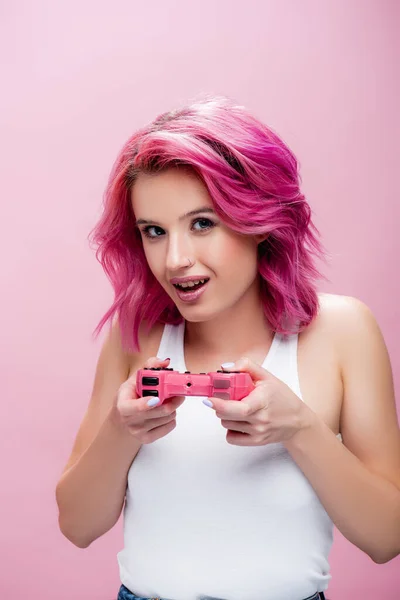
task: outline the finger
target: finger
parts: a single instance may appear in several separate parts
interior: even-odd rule
[[[247,405],[243,405],[243,401],[237,401],[223,400],[219,398],[211,397],[207,399],[212,402],[212,407],[215,411],[217,417],[223,419],[234,421],[246,421],[248,418],[249,409]]]
[[[270,373],[260,365],[251,360],[247,357],[242,357],[237,361],[230,367],[225,367],[221,365],[222,369],[227,372],[234,371],[238,371],[245,372],[249,373],[254,382],[268,380],[274,376]]]
[[[228,430],[226,436],[226,440],[229,444],[237,446],[256,446],[261,445],[250,435],[244,434],[234,431]]]
[[[137,410],[144,418],[148,419],[152,419],[168,415],[172,412],[176,410],[185,400],[185,396],[176,396],[165,399],[163,403],[153,406],[148,406],[149,399],[156,399],[156,397],[145,397],[138,399],[137,404]]]
[[[141,421],[146,420],[151,420],[170,415],[173,412],[184,402],[185,398],[184,396],[175,396],[165,400],[161,405],[152,406],[148,406],[148,401],[156,397],[144,397],[138,398],[133,401],[131,399],[120,403],[120,411],[124,416]]]
[[[252,432],[252,426],[250,423],[243,421],[239,421],[241,422],[236,421],[224,420],[225,419],[221,420],[221,424],[224,428],[228,430],[233,431],[244,434],[249,434],[249,436]]]
[[[250,416],[259,410],[265,408],[268,402],[268,392],[266,382],[262,382],[256,388],[240,401],[228,401],[213,397],[209,399],[212,403],[217,417],[237,421],[248,421]]]
[[[153,357],[149,357],[145,362],[143,368],[149,368],[161,366],[161,365],[170,361],[170,358],[162,359],[158,357],[154,356]]]
[[[149,444],[165,436],[176,428],[176,422],[177,421],[173,420],[168,423],[162,426],[156,427],[143,434],[138,433],[135,437],[136,437],[140,440],[142,444]]]
[[[127,424],[128,429],[133,435],[142,434],[164,425],[176,419],[176,411],[173,411],[170,415],[163,417],[141,421],[138,423]]]

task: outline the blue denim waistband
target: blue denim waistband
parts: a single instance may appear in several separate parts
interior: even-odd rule
[[[133,593],[127,588],[123,585],[121,585],[118,596],[117,600],[168,600],[160,597],[145,598],[145,597],[138,596]],[[303,600],[325,600],[324,592],[317,592],[313,595],[308,597]],[[202,596],[197,599],[200,600],[228,600],[209,596]]]

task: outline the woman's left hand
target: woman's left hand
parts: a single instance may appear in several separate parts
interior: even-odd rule
[[[213,397],[208,400],[212,402],[217,417],[221,418],[221,424],[228,430],[226,438],[229,444],[241,446],[259,446],[271,443],[284,442],[289,440],[300,431],[312,426],[317,416],[285,383],[254,362],[247,358],[242,358],[230,368],[224,371],[239,371],[249,373],[256,387],[251,393],[240,401],[228,401]]]

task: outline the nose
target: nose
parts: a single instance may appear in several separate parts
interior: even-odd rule
[[[166,269],[172,273],[189,266],[195,262],[193,252],[193,248],[191,243],[187,236],[180,234],[172,234],[171,232],[168,242],[166,261]]]

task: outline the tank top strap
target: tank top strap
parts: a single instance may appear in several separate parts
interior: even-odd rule
[[[264,368],[286,383],[302,400],[301,392],[299,382],[297,361],[298,341],[298,334],[285,335],[276,333],[272,347],[263,365]]]
[[[185,322],[183,320],[179,325],[165,324],[157,353],[158,358],[170,358],[170,367],[178,371],[184,371],[184,346],[183,342]]]
[[[298,347],[299,333],[288,336],[288,342],[289,350],[288,348],[289,368],[289,379],[292,385],[293,390],[297,394],[300,399],[304,401],[301,391],[299,378],[298,367]]]

